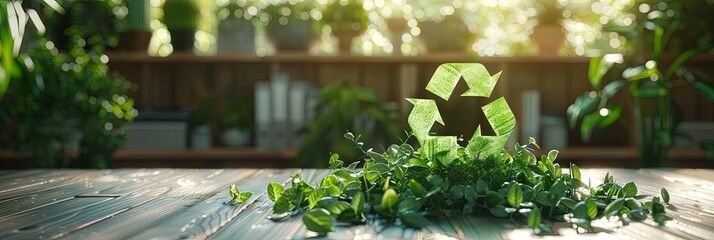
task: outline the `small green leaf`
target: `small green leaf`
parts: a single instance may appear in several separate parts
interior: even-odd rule
[[[322,179],[320,186],[325,187],[333,185],[337,185],[339,184],[339,180],[337,176],[331,174]]]
[[[625,198],[620,198],[616,200],[607,205],[605,209],[603,214],[606,216],[611,216],[617,214],[621,210],[624,205],[625,201]]]
[[[236,185],[234,184],[230,186],[229,190],[230,198],[234,200],[238,198],[240,194],[240,192]]]
[[[412,199],[406,199],[398,203],[398,212],[401,213],[405,213],[411,211],[418,211],[422,208],[422,203],[416,200]]]
[[[510,186],[508,190],[507,200],[509,204],[513,207],[517,207],[522,203],[523,199],[523,195],[521,187],[516,183],[515,182],[510,184]]]
[[[475,186],[469,186],[465,188],[464,193],[464,198],[469,202],[475,201],[478,196],[478,194],[474,187]]]
[[[465,187],[462,185],[456,185],[452,187],[451,186],[450,192],[451,198],[454,199],[462,199],[464,196]]]
[[[350,205],[354,212],[358,215],[362,212],[364,206],[365,200],[364,195],[361,191],[357,191],[353,196]]]
[[[328,163],[331,164],[336,161],[339,160],[339,155],[335,153],[334,153],[330,156],[329,161]]]
[[[348,133],[347,131],[344,135],[344,138],[349,139],[347,140],[353,141],[355,137],[354,134],[348,131]]]
[[[408,184],[410,189],[414,195],[420,197],[424,197],[426,193],[426,191],[422,185],[418,182],[413,179],[410,179]]]
[[[624,197],[632,197],[636,196],[638,191],[637,188],[637,187],[634,182],[629,182],[623,186],[620,194]]]
[[[382,198],[381,205],[384,209],[393,209],[393,206],[397,203],[399,199],[398,195],[394,189],[388,189],[384,194]]]
[[[575,164],[571,164],[570,169],[570,173],[573,179],[580,180],[581,180],[581,173],[578,166]]]
[[[533,229],[535,229],[540,225],[541,221],[541,212],[540,208],[536,207],[532,209],[528,216],[528,226],[532,228]]]
[[[308,230],[318,233],[318,235],[324,235],[328,232],[334,231],[334,227],[332,223],[332,218],[330,214],[327,210],[320,208],[316,208],[307,211],[302,218],[304,223]]]
[[[489,189],[489,187],[487,183],[482,179],[478,179],[476,183],[476,189],[479,194],[486,194],[486,193]]]
[[[496,205],[489,208],[489,211],[493,216],[498,217],[508,217],[509,215],[508,211],[506,211],[506,207],[502,205],[498,204],[500,205]]]
[[[348,210],[352,210],[350,204],[346,202],[342,201],[336,201],[329,204],[329,205],[326,209],[334,216],[339,216],[343,211]]]
[[[427,177],[428,182],[433,186],[440,186],[442,184],[443,180],[444,179],[440,176],[436,175],[431,175]]]
[[[573,210],[573,216],[574,218],[583,219],[589,219],[588,207],[586,203],[584,202],[580,202],[576,204]]]
[[[568,209],[572,210],[578,202],[570,198],[564,197],[560,199],[560,204],[567,208]]]
[[[666,221],[674,219],[665,213],[658,213],[653,215],[653,220],[659,224],[660,225],[664,224]]]
[[[559,151],[554,149],[552,150],[550,150],[547,156],[548,161],[553,162],[554,162],[558,155]]]
[[[595,219],[597,216],[598,211],[597,208],[595,201],[590,198],[587,198],[585,202],[587,209],[587,214],[590,220],[591,219]]]
[[[405,225],[412,227],[420,228],[421,227],[429,226],[431,223],[429,220],[422,215],[416,212],[410,212],[399,216],[401,220]]]
[[[551,187],[549,191],[550,193],[555,195],[558,196],[558,199],[565,196],[566,195],[567,187],[562,181],[556,181]]]
[[[312,193],[308,196],[308,200],[309,208],[313,208],[317,203],[318,200],[324,197],[328,196],[328,192],[327,188],[321,187],[312,191]]]
[[[384,164],[388,164],[389,163],[387,159],[383,156],[382,155],[371,150],[370,150],[365,153],[370,157],[370,159],[373,161],[378,164],[380,163]]]
[[[275,203],[272,208],[273,212],[274,213],[278,214],[280,213],[284,213],[292,210],[293,206],[291,206],[291,201],[286,198],[285,196],[280,196],[275,202]]]
[[[661,195],[662,199],[665,203],[669,203],[670,197],[668,191],[664,188],[662,188],[661,191]]]
[[[492,207],[499,205],[503,203],[503,199],[499,193],[494,191],[488,191],[485,196],[485,201],[487,205],[487,206]]]
[[[284,190],[283,186],[281,184],[274,182],[270,182],[272,183],[269,183],[267,191],[269,199],[274,202],[279,198]]]
[[[240,203],[244,202],[250,198],[253,194],[252,192],[241,192],[237,199],[233,199],[238,203]]]

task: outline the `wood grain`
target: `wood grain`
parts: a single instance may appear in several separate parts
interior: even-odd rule
[[[274,222],[266,218],[271,214],[272,202],[267,198],[266,187],[268,182],[277,182],[288,186],[290,177],[299,171],[310,184],[329,174],[329,170],[298,169],[120,169],[103,171],[89,170],[48,170],[2,171],[0,182],[0,239],[259,239],[303,239],[315,237],[316,233],[306,230],[299,215],[280,222]],[[569,238],[707,239],[714,235],[714,170],[694,169],[580,169],[585,180],[594,184],[599,183],[608,171],[620,185],[634,180],[641,194],[659,195],[661,187],[666,187],[672,197],[666,211],[676,219],[661,226],[649,219],[624,225],[602,223],[596,233],[581,234],[564,223],[554,223],[555,235],[537,236],[521,222],[495,218],[484,212],[466,216],[432,217],[433,225],[420,229],[406,228],[399,225],[387,225],[370,215],[367,225],[338,225],[335,232],[328,234],[329,239],[490,239]],[[246,202],[239,204],[223,204],[229,200],[228,187],[234,183],[243,191],[251,191],[255,194]]]

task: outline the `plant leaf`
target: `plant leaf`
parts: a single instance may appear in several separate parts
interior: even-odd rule
[[[634,182],[629,182],[623,186],[621,192],[619,193],[621,193],[623,197],[632,197],[636,196],[638,191],[637,187]]]
[[[399,198],[398,195],[395,190],[390,188],[386,191],[385,192],[382,198],[381,205],[384,209],[392,209],[394,205],[398,202]]]
[[[416,212],[417,211],[421,209],[422,205],[422,203],[416,200],[412,199],[406,199],[398,203],[398,212],[400,213],[404,213],[412,211]]]
[[[420,214],[416,212],[410,212],[400,216],[400,218],[405,225],[418,228],[428,226],[432,223],[429,220]]]
[[[578,166],[577,165],[573,163],[570,167],[570,173],[573,179],[581,181],[581,173]]]
[[[665,203],[669,203],[670,197],[668,192],[665,188],[661,188],[661,195],[662,199]]]
[[[233,199],[238,203],[240,203],[244,202],[250,198],[253,194],[252,192],[241,192],[237,199]]]
[[[527,223],[530,228],[535,229],[540,225],[541,219],[541,212],[540,208],[536,207],[532,209],[528,216],[528,218]]]
[[[353,196],[350,205],[354,212],[358,215],[362,212],[364,206],[365,200],[364,195],[361,191],[357,191]]]
[[[607,205],[605,209],[603,214],[606,216],[611,216],[618,213],[622,208],[624,206],[625,200],[624,198],[619,198]]]
[[[426,191],[422,185],[418,182],[413,179],[410,179],[408,184],[410,189],[414,195],[420,197],[424,197],[426,193]]]
[[[274,182],[270,182],[272,183],[269,183],[267,191],[269,199],[274,202],[279,198],[284,190],[283,186],[281,184]]]
[[[511,182],[508,192],[507,200],[509,204],[513,207],[517,207],[522,203],[523,199],[523,195],[521,187],[516,182],[512,183]]]
[[[306,212],[303,217],[303,222],[308,230],[318,233],[318,235],[324,235],[328,232],[334,231],[334,227],[332,223],[332,218],[330,214],[327,210],[320,208],[314,208],[316,209],[311,209]]]

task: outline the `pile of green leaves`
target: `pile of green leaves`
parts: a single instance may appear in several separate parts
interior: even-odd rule
[[[311,185],[300,174],[296,174],[287,188],[278,183],[269,183],[267,190],[270,200],[275,202],[271,219],[278,221],[302,213],[302,220],[308,229],[322,235],[334,230],[335,223],[364,224],[369,214],[388,224],[395,224],[410,227],[422,227],[432,224],[425,216],[474,215],[489,214],[498,217],[524,221],[538,233],[552,233],[549,222],[556,221],[571,222],[574,227],[592,231],[591,221],[601,218],[616,218],[624,222],[643,220],[650,216],[660,224],[671,218],[665,213],[663,203],[669,203],[669,195],[665,189],[661,189],[661,198],[641,195],[633,181],[622,185],[615,182],[613,176],[606,175],[603,183],[593,186],[582,181],[579,167],[571,165],[568,172],[564,172],[560,165],[554,162],[558,154],[558,150],[553,150],[537,159],[533,152],[538,146],[533,138],[527,145],[519,145],[498,155],[481,158],[470,158],[463,147],[458,147],[458,158],[445,165],[443,159],[427,159],[421,148],[416,150],[409,144],[391,145],[383,153],[361,149],[360,137],[348,132],[344,136],[362,150],[365,160],[345,166],[336,153],[328,159],[332,173]],[[231,191],[235,201],[240,202],[240,195]],[[363,168],[357,168],[363,162]]]

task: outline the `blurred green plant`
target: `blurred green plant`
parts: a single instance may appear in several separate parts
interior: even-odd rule
[[[171,42],[175,50],[176,49],[191,49],[194,45],[194,36],[200,17],[201,17],[198,5],[195,0],[171,0],[169,1],[165,1],[163,7],[163,16],[162,21],[165,25],[171,36]]]
[[[12,62],[15,81],[9,84],[6,98],[0,103],[0,123],[3,127],[2,136],[3,147],[31,154],[36,167],[81,167],[102,168],[107,167],[107,161],[111,154],[124,143],[126,133],[123,123],[134,119],[139,113],[133,107],[133,100],[124,94],[136,86],[117,75],[110,73],[106,64],[109,59],[103,52],[106,47],[111,47],[112,41],[104,34],[113,30],[102,31],[102,26],[116,26],[113,18],[106,18],[106,22],[99,22],[94,16],[111,13],[110,4],[103,2],[71,1],[45,1],[48,6],[43,16],[44,21],[50,23],[47,38],[29,31],[24,33],[32,36],[27,43],[29,47],[16,57],[7,57],[3,51],[3,66],[8,58]],[[44,26],[39,21],[39,15],[29,8],[26,13],[38,20],[33,22],[41,35]],[[74,148],[78,151],[78,155],[67,155],[66,151]],[[22,6],[15,4],[15,11],[19,14]],[[104,7],[106,11],[88,11],[87,9],[100,9]],[[2,0],[3,14],[7,7]],[[21,41],[22,37],[14,37],[14,41]]]
[[[190,127],[193,127],[201,125],[211,125],[214,120],[214,112],[216,104],[216,100],[212,98],[206,98],[201,101],[196,108],[192,111],[189,119],[189,123]]]
[[[605,26],[603,30],[616,32],[624,36],[635,46],[632,67],[625,68],[621,74],[622,79],[614,80],[602,86],[604,77],[613,64],[604,57],[591,58],[588,74],[589,80],[594,90],[586,92],[577,98],[567,110],[570,126],[574,127],[581,120],[580,125],[581,135],[584,141],[588,141],[594,129],[608,127],[620,118],[623,108],[623,103],[607,103],[610,99],[627,85],[634,104],[635,126],[642,167],[659,167],[664,165],[667,150],[671,148],[674,137],[687,135],[676,128],[682,118],[682,111],[670,93],[672,88],[689,86],[710,101],[714,101],[714,85],[685,66],[688,61],[697,54],[711,50],[711,44],[701,44],[675,55],[671,63],[664,64],[663,53],[667,51],[670,40],[680,37],[674,34],[681,30],[682,11],[674,11],[670,14],[647,14],[647,19],[627,25],[618,25],[612,24]]]
[[[37,30],[37,34],[43,35],[45,31],[45,27],[38,14],[34,9],[30,9],[26,10],[21,7],[21,2],[15,1],[1,0],[0,3],[0,101],[2,100],[6,92],[12,78],[20,78],[22,72],[21,68],[17,65],[15,58],[18,54],[24,37],[25,27],[27,23],[25,20],[29,18]],[[65,11],[59,6],[50,5],[50,8],[61,13]]]
[[[288,24],[290,20],[305,21],[311,21],[310,12],[313,8],[312,1],[303,1],[281,0],[271,1],[266,4],[258,4],[259,9],[260,11],[261,19],[265,25],[278,23],[282,25]]]
[[[351,142],[342,138],[343,133],[349,129],[354,131],[356,135],[370,136],[372,141],[384,144],[396,140],[400,132],[400,127],[391,116],[394,111],[387,108],[371,89],[352,86],[346,82],[336,82],[323,87],[315,107],[316,116],[307,127],[307,134],[305,142],[300,147],[294,165],[298,167],[321,168],[327,167],[328,163],[323,161],[326,153],[339,153],[357,160],[361,153],[359,149],[355,148]]]
[[[363,6],[363,2],[358,0],[347,1],[343,0],[334,0],[326,6],[323,12],[323,19],[317,24],[321,27],[330,26],[332,30],[351,30],[360,32],[366,29],[369,24],[369,19],[366,11]]]
[[[225,104],[221,111],[220,115],[218,118],[219,124],[222,130],[233,128],[237,128],[242,130],[246,130],[253,131],[253,121],[254,117],[252,117],[253,110],[253,106],[252,102],[246,101],[242,103],[239,101],[232,101]]]
[[[49,41],[40,38],[26,53],[20,55],[18,59],[23,69],[23,78],[11,83],[8,93],[8,97],[0,107],[1,123],[10,130],[6,145],[22,152],[30,152],[37,167],[61,167],[106,168],[108,157],[125,142],[126,130],[123,126],[124,122],[131,121],[139,114],[133,107],[133,99],[123,95],[135,86],[117,74],[110,74],[106,63],[106,55],[96,51],[87,52],[78,46],[65,53],[60,53],[54,48],[47,48]],[[77,159],[72,159],[65,154],[70,146],[79,144],[79,153]],[[70,38],[75,40],[85,36],[73,34]]]
[[[55,2],[65,11],[58,11],[53,8],[44,8],[43,17],[47,26],[46,38],[51,40],[58,49],[65,50],[73,49],[73,45],[96,46],[100,46],[103,48],[112,48],[117,47],[120,38],[119,33],[125,30],[129,24],[125,18],[129,12],[124,0],[111,1],[60,0],[59,0]],[[79,42],[74,42],[70,36],[76,33],[67,33],[67,31],[79,32],[83,34],[84,38]]]

